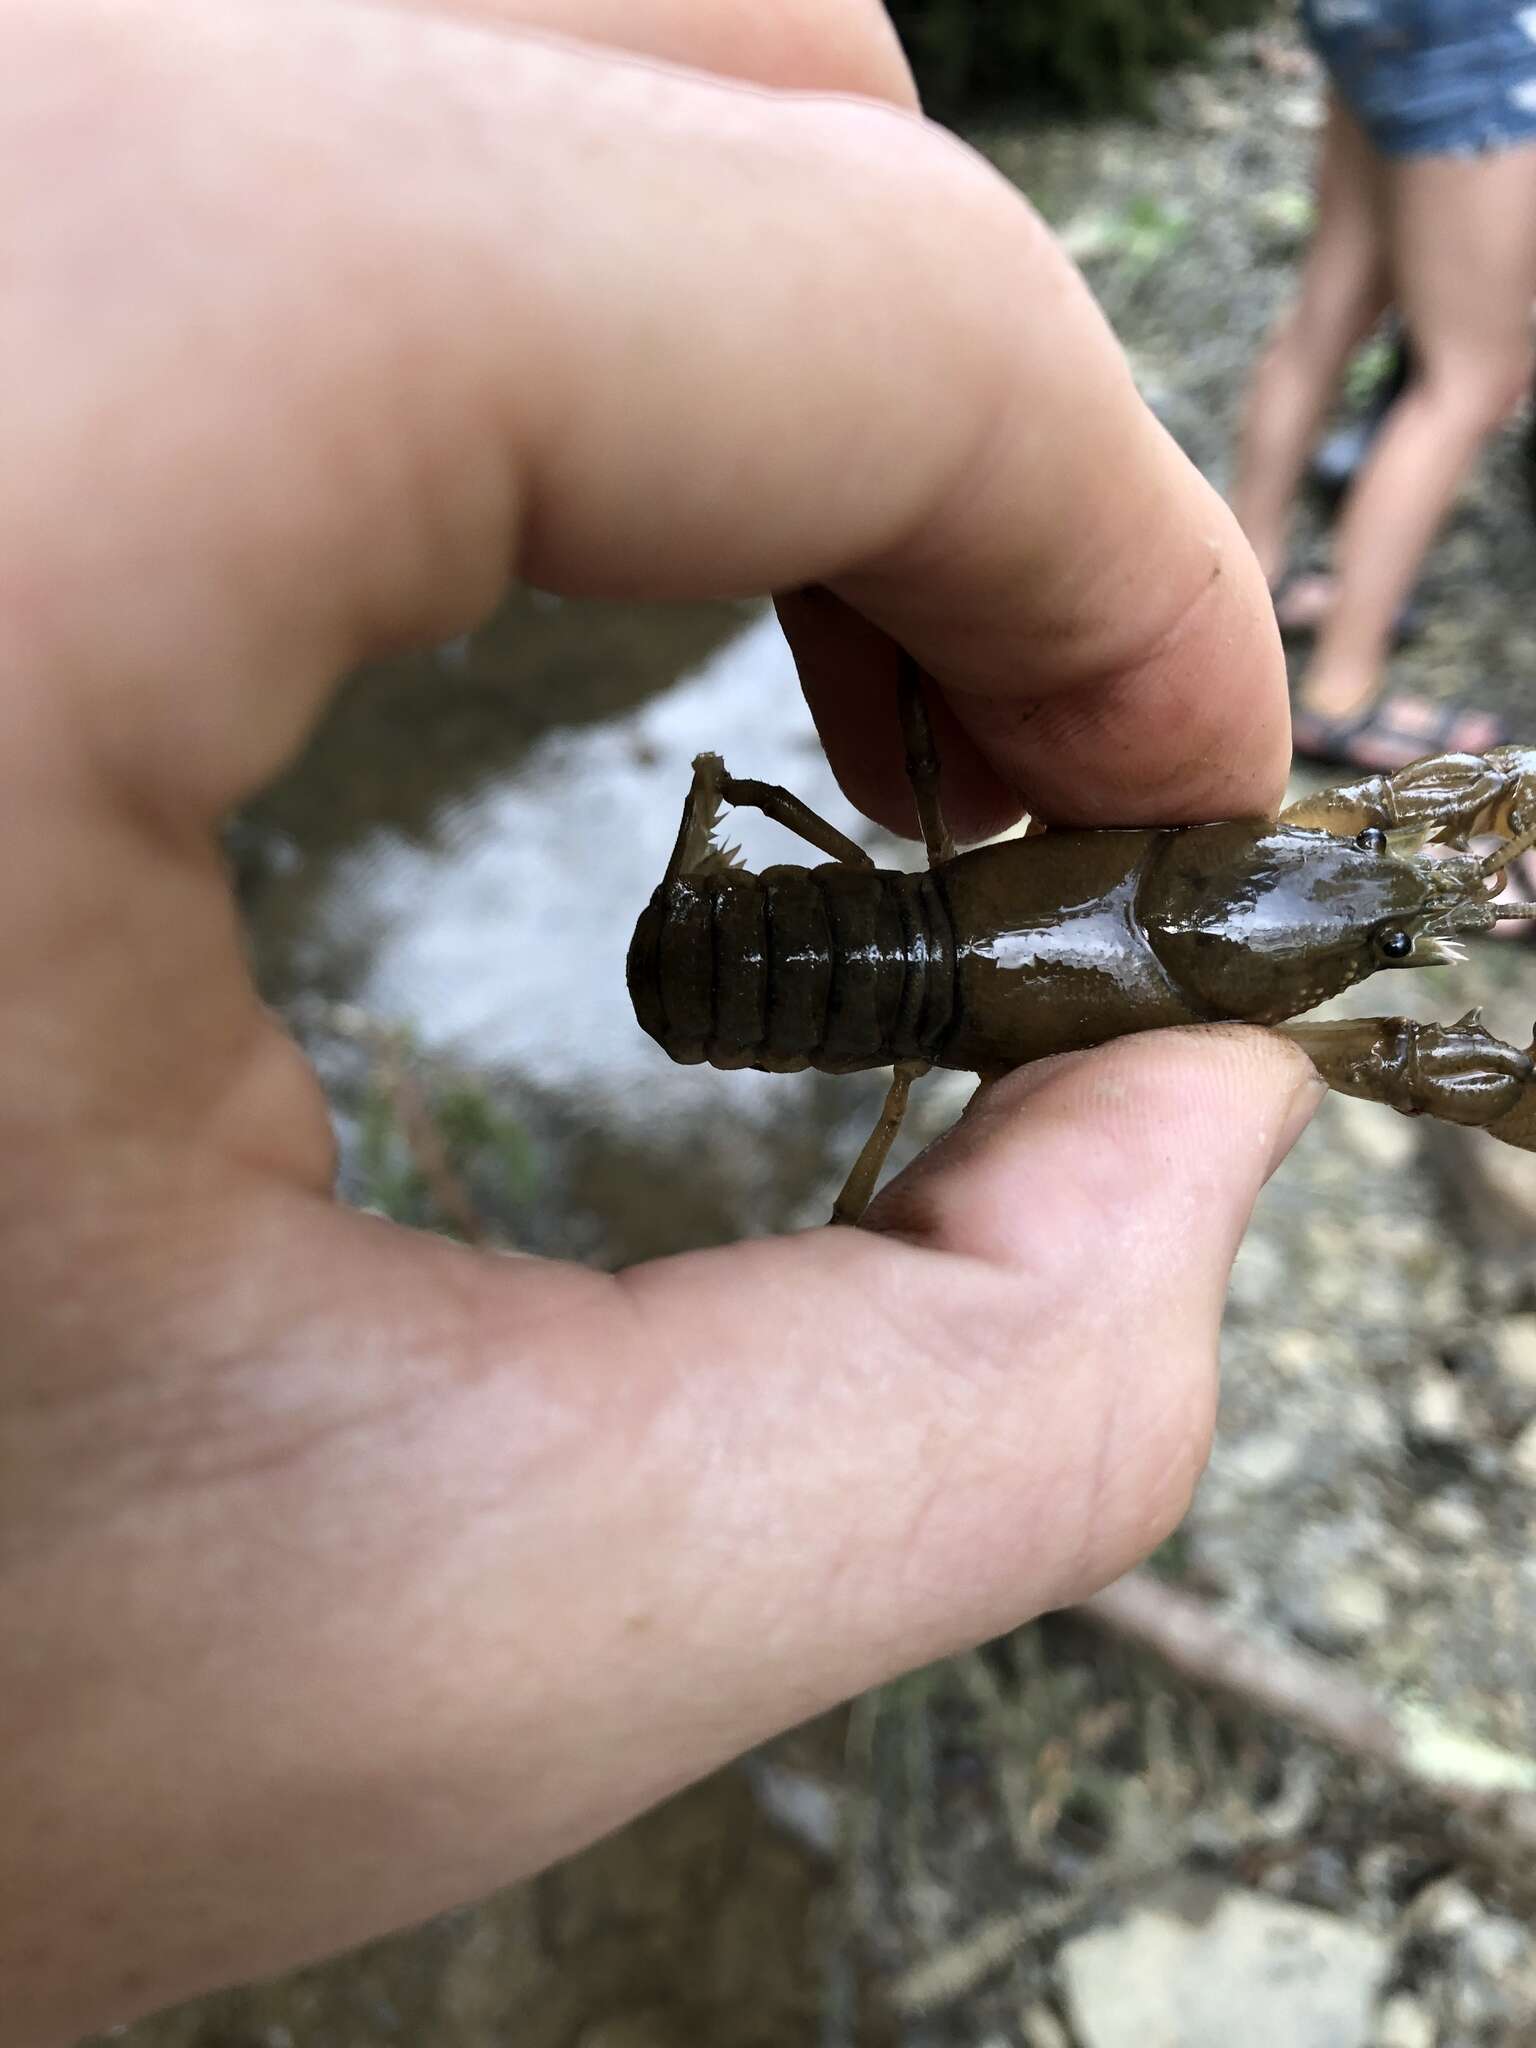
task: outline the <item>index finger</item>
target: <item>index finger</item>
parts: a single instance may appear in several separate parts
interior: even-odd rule
[[[687,598],[831,584],[938,677],[999,786],[1060,816],[1170,819],[1259,808],[1279,791],[1286,714],[1273,626],[1258,573],[1225,510],[1147,413],[1088,291],[1026,202],[967,149],[914,116],[863,100],[766,92],[616,53],[389,6],[266,11],[186,5],[70,16],[60,70],[81,94],[104,71],[121,127],[142,126],[131,181],[38,183],[13,267],[46,368],[46,398],[12,425],[25,492],[0,512],[34,639],[27,667],[69,683],[48,700],[95,721],[107,757],[163,791],[218,810],[268,774],[301,739],[340,666],[405,638],[457,630],[488,606],[509,572],[566,593]],[[849,673],[828,733],[849,790],[876,809],[893,793],[876,702],[879,659]],[[132,277],[99,255],[141,218],[175,219],[179,235]],[[275,218],[269,193],[302,166],[302,201]],[[36,133],[22,118],[10,169],[25,174]],[[29,13],[28,35],[47,44],[60,17]],[[62,417],[100,423],[91,433],[49,431]],[[48,75],[46,48],[18,76]]]
[[[1173,823],[1269,812],[1284,788],[1290,746],[1285,670],[1269,592],[1228,509],[1190,467],[1146,488],[1147,524],[1128,516],[1118,477],[1105,481],[1089,432],[1070,414],[1058,426],[1046,471],[1057,485],[1056,518],[1035,561],[1009,561],[1024,537],[1019,524],[976,537],[971,567],[982,584],[989,551],[998,579],[970,624],[959,614],[885,631],[870,622],[891,615],[875,577],[781,595],[777,604],[826,752],[848,796],[870,816],[910,837],[915,813],[893,713],[901,645],[930,648],[930,711],[937,734],[947,821],[963,840],[1001,831],[1025,810],[1058,825]],[[1125,409],[1128,434],[1160,431],[1138,403]]]
[[[1058,819],[1093,823],[1177,820],[1262,810],[1280,795],[1288,750],[1283,665],[1268,592],[1232,515],[1140,400],[1117,342],[1072,264],[1021,196],[945,133],[872,108],[759,97],[710,114],[681,79],[666,121],[684,177],[692,156],[711,203],[667,265],[676,312],[695,339],[645,391],[653,408],[639,440],[615,426],[603,452],[610,471],[572,494],[572,543],[554,573],[591,575],[584,515],[646,474],[669,416],[679,459],[656,502],[654,575],[694,590],[739,549],[776,583],[784,555],[807,565],[880,633],[835,628],[794,602],[782,606],[830,756],[851,797],[876,815],[905,817],[891,684],[898,641],[928,667],[954,711],[947,750],[961,823],[996,823],[1025,803]],[[667,207],[667,193],[654,185],[635,202]]]

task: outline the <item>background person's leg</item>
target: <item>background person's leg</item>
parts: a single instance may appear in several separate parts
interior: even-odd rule
[[[1276,328],[1255,371],[1249,392],[1230,502],[1273,587],[1283,571],[1294,499],[1320,426],[1349,357],[1379,319],[1388,299],[1388,268],[1382,161],[1358,124],[1334,95],[1330,99],[1317,172],[1317,223],[1303,264],[1298,297]]]
[[[1413,348],[1413,377],[1383,427],[1343,512],[1336,543],[1337,594],[1323,624],[1301,694],[1308,710],[1335,719],[1363,710],[1379,689],[1396,618],[1459,484],[1482,444],[1523,397],[1532,372],[1531,304],[1536,291],[1536,143],[1481,156],[1403,158],[1388,165],[1387,210],[1394,294]]]

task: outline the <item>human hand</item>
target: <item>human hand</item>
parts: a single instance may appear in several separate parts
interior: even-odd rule
[[[863,4],[693,7],[690,0],[25,1],[5,13],[0,168],[10,233],[0,354],[10,403],[0,484],[1,759],[0,1270],[0,2040],[56,2040],[223,1979],[260,1973],[422,1915],[552,1859],[762,1736],[859,1688],[1102,1584],[1177,1520],[1206,1451],[1225,1272],[1256,1188],[1313,1100],[1309,1066],[1281,1043],[1243,1031],[1165,1034],[1013,1076],[878,1202],[869,1225],[670,1260],[617,1277],[474,1254],[333,1206],[329,1129],[316,1081],[251,990],[214,836],[219,819],[292,756],[341,671],[384,646],[461,631],[514,574],[560,590],[663,597],[829,585],[838,602],[784,607],[813,706],[849,792],[890,818],[902,801],[888,678],[899,642],[941,685],[951,811],[974,830],[1027,799],[1053,817],[1165,820],[1259,808],[1280,791],[1286,711],[1266,592],[1226,513],[1143,410],[1089,296],[1016,194],[912,112],[788,89],[909,96],[883,16]],[[771,87],[734,85],[595,46],[605,37]]]

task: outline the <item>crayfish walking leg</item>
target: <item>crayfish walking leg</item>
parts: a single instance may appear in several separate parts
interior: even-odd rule
[[[664,876],[663,887],[684,876],[706,873],[731,861],[713,845],[713,832],[723,805],[755,809],[841,864],[867,868],[875,866],[871,856],[783,786],[731,775],[718,755],[705,753],[695,757],[693,780],[684,808],[675,845]]]
[[[920,670],[910,656],[902,655],[898,675],[898,707],[904,744],[906,772],[913,791],[930,869],[953,857],[956,848],[942,811],[939,793],[939,760],[921,687]],[[835,1204],[831,1219],[834,1224],[856,1224],[867,1208],[903,1120],[912,1082],[929,1070],[927,1061],[898,1062],[879,1119],[847,1178]]]
[[[910,656],[902,655],[898,679],[898,701],[905,751],[905,768],[914,796],[930,869],[954,857],[956,846],[942,814],[939,792],[939,760],[921,687],[920,670]]]
[[[927,1062],[898,1062],[879,1119],[850,1172],[834,1206],[831,1222],[835,1224],[856,1224],[872,1198],[881,1173],[904,1116],[912,1082],[930,1070]]]

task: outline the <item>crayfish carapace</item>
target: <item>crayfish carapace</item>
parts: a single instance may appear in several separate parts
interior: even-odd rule
[[[783,787],[734,778],[715,755],[699,755],[673,854],[630,943],[627,979],[639,1022],[674,1060],[777,1071],[895,1068],[883,1113],[839,1197],[833,1220],[855,1222],[870,1199],[915,1078],[935,1065],[993,1076],[1029,1061],[1161,1026],[1232,1020],[1276,1027],[1379,970],[1443,964],[1463,957],[1457,939],[1536,908],[1497,902],[1503,867],[1536,840],[1536,750],[1503,746],[1484,756],[1444,754],[1299,799],[1274,818],[1178,827],[1051,831],[956,853],[939,809],[937,762],[916,667],[906,663],[899,690],[907,763],[930,865],[924,874],[886,870]],[[1398,1109],[1483,1128],[1513,1145],[1536,1151],[1536,1054],[1493,1038],[1474,1011],[1448,1027],[1386,1017],[1287,1026],[1330,1087]],[[829,856],[830,864],[743,870],[714,844],[714,825],[723,804],[755,807]],[[1485,859],[1465,851],[1482,834],[1502,841]]]

